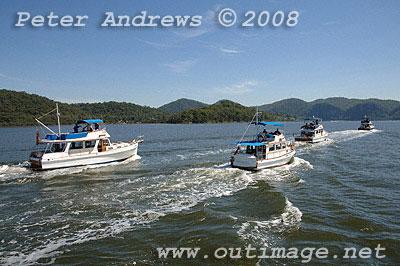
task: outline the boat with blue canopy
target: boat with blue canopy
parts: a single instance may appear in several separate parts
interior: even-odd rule
[[[328,133],[324,128],[322,124],[322,120],[323,119],[312,116],[314,117],[307,118],[304,120],[304,124],[301,128],[300,133],[300,135],[295,137],[295,141],[302,142],[312,143],[316,143],[327,140]]]
[[[94,119],[78,120],[73,128],[73,132],[61,133],[58,104],[55,109],[46,114],[56,111],[58,124],[58,134],[42,123],[39,119],[35,119],[39,124],[48,130],[52,134],[46,134],[44,138],[40,139],[39,131],[37,131],[37,137],[36,144],[46,144],[46,147],[42,150],[32,152],[30,156],[30,165],[32,169],[43,170],[79,166],[108,163],[112,162],[125,160],[137,155],[138,145],[143,140],[139,139],[135,139],[131,141],[114,143],[110,142],[110,136],[105,128],[100,127],[103,122],[101,119]]]
[[[268,127],[284,127],[283,123],[274,122],[258,121],[258,116],[259,112],[257,111],[250,122],[243,135],[240,141],[233,143],[237,147],[231,159],[231,166],[234,167],[251,170],[257,170],[280,166],[290,163],[295,154],[295,145],[291,142],[286,140],[282,129],[277,128],[274,132],[273,130],[268,130]],[[242,141],[248,130],[253,124],[255,127],[256,133],[252,140]]]

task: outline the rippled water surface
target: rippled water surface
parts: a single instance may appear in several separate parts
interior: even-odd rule
[[[360,122],[326,122],[325,127],[330,133],[328,141],[313,145],[298,145],[296,156],[291,164],[282,167],[253,172],[230,168],[228,162],[234,147],[229,144],[239,139],[246,125],[240,124],[172,125],[107,125],[113,141],[131,140],[138,135],[144,135],[145,142],[139,146],[139,157],[121,163],[35,172],[26,167],[30,151],[35,148],[35,128],[0,128],[0,263],[8,265],[30,264],[105,265],[301,265],[301,259],[227,259],[203,258],[204,254],[211,254],[219,247],[244,247],[250,244],[255,247],[327,247],[331,253],[340,254],[345,247],[375,247],[378,243],[386,248],[383,259],[314,259],[308,264],[381,265],[400,265],[400,259],[400,178],[400,122],[374,122],[378,129],[371,132],[360,132],[356,130]],[[202,256],[196,259],[158,259],[156,247],[200,247]],[[288,137],[298,132],[301,122],[285,123]]]

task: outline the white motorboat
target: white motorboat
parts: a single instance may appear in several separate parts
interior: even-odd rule
[[[275,132],[268,132],[266,128],[268,126],[283,127],[283,124],[274,122],[258,122],[258,118],[254,123],[254,116],[253,118],[239,142],[233,143],[238,146],[231,159],[231,166],[234,167],[251,170],[257,170],[274,167],[281,166],[289,163],[295,154],[295,144],[285,140],[285,135],[277,129]],[[257,132],[255,139],[248,141],[242,141],[248,129],[252,125],[256,126]],[[264,131],[259,130],[260,126],[264,128]],[[255,116],[258,116],[258,111]]]
[[[322,124],[322,119],[314,117],[310,118],[308,118],[304,120],[304,124],[301,128],[300,135],[295,137],[295,141],[313,143],[317,143],[323,141],[325,141],[327,136],[328,136],[328,133],[324,128]]]
[[[368,131],[373,129],[375,128],[370,119],[365,115],[364,119],[361,122],[361,124],[359,128],[357,129],[360,130],[368,130]]]
[[[131,157],[137,155],[138,145],[142,140],[135,140],[127,142],[110,143],[110,136],[105,129],[99,126],[104,122],[100,119],[78,120],[72,133],[61,133],[60,129],[58,107],[56,109],[57,113],[59,134],[57,134],[37,119],[35,120],[53,134],[47,134],[44,139],[39,139],[39,132],[37,132],[37,144],[48,144],[44,150],[32,152],[30,156],[30,165],[32,169],[44,170],[88,165],[108,163],[118,161],[122,161]]]

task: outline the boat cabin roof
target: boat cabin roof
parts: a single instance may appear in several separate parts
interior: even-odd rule
[[[281,123],[273,122],[269,122],[262,121],[258,122],[252,122],[252,124],[259,125],[267,126],[268,125],[279,126],[283,127],[285,126]]]
[[[78,124],[85,124],[83,123],[89,124],[96,123],[100,124],[101,123],[105,123],[100,119],[88,119],[84,120],[79,120],[75,123]]]
[[[88,133],[89,132],[83,132],[81,133],[77,133],[65,134],[61,134],[61,136],[60,137],[54,134],[50,134],[46,135],[45,140],[50,140],[48,141],[57,140],[70,140],[74,139],[83,138],[87,137]]]
[[[235,145],[250,146],[263,146],[267,145],[266,143],[256,142],[234,142],[236,143],[231,143]]]
[[[322,119],[321,118],[313,117],[308,117],[310,118],[306,118],[305,117],[304,122],[313,121],[322,121]]]

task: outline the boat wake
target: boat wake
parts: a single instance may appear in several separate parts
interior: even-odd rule
[[[16,179],[22,179],[20,178],[28,179],[26,178],[31,178],[35,177],[31,175],[33,171],[29,168],[29,162],[28,161],[14,165],[1,165],[0,170],[0,182],[4,182]]]
[[[297,157],[293,157],[292,161],[288,164],[283,166],[273,168],[265,169],[257,172],[253,172],[254,180],[264,180],[276,182],[297,182],[301,183],[305,181],[301,179],[300,180],[297,171],[307,171],[313,169],[313,165],[309,162],[301,158]]]
[[[204,168],[196,168],[176,171],[171,174],[152,176],[144,178],[128,179],[122,182],[117,182],[109,187],[109,191],[96,192],[92,190],[84,191],[73,197],[64,194],[66,207],[60,209],[53,220],[50,216],[39,219],[46,219],[31,223],[25,222],[12,224],[13,230],[19,231],[24,230],[24,237],[40,242],[38,243],[31,243],[35,248],[25,246],[23,241],[16,242],[12,239],[5,239],[7,246],[12,248],[12,251],[5,251],[0,248],[1,257],[0,263],[5,265],[26,264],[36,263],[40,259],[51,258],[60,253],[63,247],[69,246],[114,236],[122,232],[156,221],[161,217],[171,213],[176,213],[191,208],[198,203],[211,197],[222,197],[245,188],[252,180],[245,171],[223,167],[215,166]],[[42,208],[32,208],[36,210],[21,215],[28,217],[37,217],[36,212],[44,212],[52,205],[38,201]],[[90,221],[82,220],[77,224],[77,219],[82,213],[91,217]],[[109,209],[114,208],[115,202],[119,202],[117,209]],[[74,224],[74,228],[65,227],[70,224]],[[77,209],[79,205],[81,209]]]
[[[250,220],[242,223],[237,231],[240,238],[251,243],[255,245],[260,245],[270,247],[276,245],[276,241],[279,240],[279,234],[286,232],[291,232],[299,229],[300,224],[302,216],[302,212],[296,207],[286,198],[285,206],[283,209],[281,214],[273,216],[270,220],[260,221]]]
[[[108,183],[106,187],[101,190],[88,188],[80,191],[78,196],[75,191],[65,191],[61,196],[55,189],[55,197],[59,197],[63,203],[58,211],[50,217],[43,215],[37,215],[37,212],[55,211],[52,206],[53,198],[41,199],[34,203],[41,206],[32,206],[29,211],[21,214],[22,218],[17,217],[21,222],[7,225],[14,230],[19,231],[27,229],[23,235],[28,239],[35,239],[36,243],[30,243],[33,247],[24,245],[24,241],[13,242],[13,239],[4,239],[11,250],[0,250],[3,257],[0,262],[7,265],[36,263],[39,259],[50,259],[63,252],[65,247],[114,236],[141,226],[150,224],[165,215],[182,212],[210,198],[227,196],[244,189],[265,176],[260,174],[229,167],[227,163],[208,167],[200,167],[178,170],[170,173],[141,177],[135,176],[122,181]],[[301,220],[301,212],[287,200],[286,205],[280,215],[272,217],[270,221],[250,221],[241,228],[242,235],[250,238],[252,234],[261,238],[268,228],[277,232],[291,228]],[[313,168],[308,162],[296,157],[293,162],[282,170],[275,169],[276,173],[267,175],[272,176],[298,167]],[[79,219],[80,215],[91,218],[89,220]],[[256,235],[259,230],[260,237]],[[74,196],[67,194],[71,192]],[[57,171],[57,175],[62,173]]]
[[[173,161],[180,160],[185,160],[189,159],[200,158],[205,156],[209,156],[222,154],[226,154],[231,152],[234,150],[231,148],[224,148],[226,149],[219,148],[221,149],[209,150],[198,150],[200,151],[187,150],[186,153],[182,153],[173,155],[169,157],[163,158],[161,162],[166,163]]]
[[[334,142],[341,142],[348,141],[359,138],[371,135],[372,134],[378,133],[382,132],[382,130],[374,129],[370,131],[356,130],[350,130],[338,131],[334,131],[329,134],[329,137],[333,139]]]
[[[300,142],[296,142],[296,147],[298,147],[298,151],[297,149],[298,154],[306,153],[313,150],[322,148],[323,147],[328,146],[334,143],[339,143],[344,142],[371,135],[372,134],[378,133],[382,132],[382,130],[374,129],[370,131],[354,130],[350,130],[336,131],[330,132],[326,140],[318,143],[310,144],[312,143]]]

